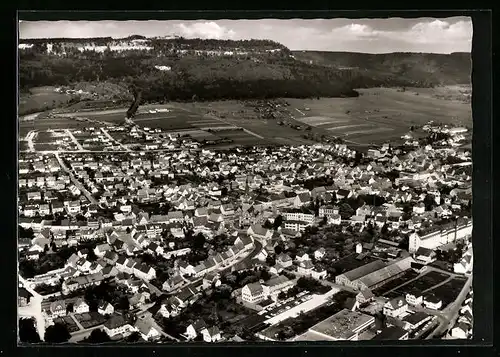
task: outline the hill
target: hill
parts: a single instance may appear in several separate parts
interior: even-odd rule
[[[364,80],[360,83],[360,88],[367,86],[362,83],[377,82],[383,82],[390,83],[395,80],[411,82],[420,87],[427,87],[441,85],[470,84],[471,80],[472,61],[469,53],[436,54],[426,53],[398,53],[376,54],[341,52],[299,51],[293,51],[291,54],[295,59],[311,65],[319,65],[344,71],[351,72],[352,81]]]
[[[162,102],[171,100],[190,101],[230,99],[257,99],[283,97],[300,98],[357,96],[356,88],[410,86],[425,87],[443,84],[469,83],[470,69],[469,54],[436,55],[428,54],[399,54],[375,55],[332,52],[293,52],[278,42],[263,40],[248,40],[240,41],[173,38],[145,38],[141,36],[132,36],[124,39],[101,38],[85,39],[51,39],[21,40],[19,46],[19,64],[20,90],[25,93],[33,88],[52,86],[56,87],[67,86],[74,88],[83,83],[105,85],[110,88],[123,88],[122,92],[109,94],[106,99],[122,100],[127,97],[132,101],[132,89],[142,92],[142,103]]]

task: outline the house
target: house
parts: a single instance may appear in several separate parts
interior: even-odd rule
[[[217,286],[216,287],[221,285],[220,277],[218,273],[214,272],[210,272],[205,275],[203,279],[203,285],[202,285],[204,289],[208,289],[209,288],[213,285]]]
[[[372,301],[375,297],[371,290],[369,289],[362,289],[356,296],[356,302],[357,300],[359,304],[364,304]]]
[[[314,253],[314,257],[316,260],[320,260],[323,259],[326,253],[326,250],[323,248],[318,248]]]
[[[424,296],[423,302],[425,307],[429,309],[436,310],[440,310],[442,306],[442,300],[437,297],[433,295],[426,295],[428,296]]]
[[[410,291],[405,295],[405,299],[408,303],[409,304],[414,306],[418,306],[422,305],[423,301],[423,296],[420,290],[415,288],[416,289],[410,289]]]
[[[305,192],[297,195],[294,199],[293,203],[295,207],[300,207],[305,205],[311,202],[312,197],[310,193],[309,192]]]
[[[339,189],[336,193],[336,194],[337,199],[343,199],[350,198],[352,195],[352,191],[344,189]]]
[[[273,234],[273,231],[265,228],[260,225],[256,224],[249,227],[247,231],[247,234],[252,237],[259,239],[263,239],[266,240],[271,238]]]
[[[111,337],[118,335],[126,336],[130,334],[135,330],[133,326],[126,320],[124,316],[120,315],[113,315],[104,325],[104,331]]]
[[[180,287],[184,284],[184,282],[183,278],[179,275],[175,275],[171,277],[170,277],[164,282],[162,286],[162,290],[169,292],[174,290]]]
[[[50,313],[52,317],[53,318],[66,316],[67,313],[66,304],[64,300],[59,300],[51,303],[49,309]]]
[[[220,340],[221,339],[221,335],[219,330],[217,326],[212,326],[214,327],[206,328],[201,331],[203,338],[204,341],[207,342],[215,342]]]
[[[284,276],[280,275],[272,278],[267,281],[261,285],[263,290],[264,296],[266,298],[270,297],[274,300],[276,300],[279,293],[287,290],[291,288],[295,283]]]
[[[207,326],[206,322],[202,319],[198,319],[193,323],[189,325],[186,329],[186,331],[185,335],[186,335],[188,339],[195,339],[203,330],[207,328]]]
[[[82,298],[78,298],[75,302],[73,306],[73,312],[78,314],[87,313],[89,312],[89,306]]]
[[[420,202],[420,203],[414,206],[413,209],[413,213],[418,214],[424,214],[425,212],[425,204],[422,202]]]
[[[133,270],[134,275],[141,279],[148,281],[154,279],[156,276],[156,272],[154,268],[145,264],[135,264]]]
[[[415,260],[418,262],[425,263],[423,264],[428,264],[435,260],[436,253],[432,250],[424,247],[419,247],[415,253],[414,254]]]
[[[106,253],[107,252],[112,250],[111,246],[107,243],[103,243],[105,244],[101,244],[97,245],[94,249],[94,252],[97,257],[104,257]]]
[[[19,307],[23,307],[28,305],[32,296],[24,287],[20,287],[18,290],[18,305]]]
[[[161,337],[161,334],[159,330],[153,326],[153,324],[151,320],[143,317],[142,318],[138,318],[135,324],[134,325],[135,330],[139,332],[142,338],[146,341],[152,341],[156,340]]]
[[[292,266],[293,262],[292,258],[287,254],[285,253],[281,253],[276,259],[276,263],[281,265],[282,267],[286,268]]]
[[[114,308],[110,303],[105,301],[101,301],[98,306],[98,313],[102,315],[110,315],[114,313]]]
[[[333,225],[340,225],[342,220],[341,216],[339,214],[335,214],[328,217],[327,222],[328,224]]]
[[[249,303],[255,304],[265,299],[264,290],[261,284],[257,282],[256,283],[252,283],[245,285],[242,289],[242,300]]]
[[[469,331],[471,330],[470,326],[463,322],[459,322],[457,325],[452,328],[451,332],[451,336],[458,339],[465,339],[469,337]]]
[[[391,300],[386,303],[385,304],[383,308],[383,314],[389,317],[399,318],[402,315],[407,312],[408,308],[408,304],[404,298],[402,297],[398,297]]]
[[[319,218],[324,218],[322,217],[330,218],[331,216],[338,215],[339,213],[339,209],[337,206],[333,206],[328,205],[324,206],[321,206],[318,211],[318,214]]]
[[[422,312],[419,311],[408,315],[403,318],[404,326],[402,327],[408,331],[412,331],[424,325],[433,319],[433,316],[426,313]]]
[[[314,266],[310,260],[302,260],[304,261],[300,261],[297,267],[297,273],[301,274],[302,275],[311,275],[314,268]]]

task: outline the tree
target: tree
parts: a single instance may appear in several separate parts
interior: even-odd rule
[[[141,335],[138,331],[134,331],[126,338],[126,342],[133,343],[135,343],[141,340]]]
[[[37,331],[35,326],[35,322],[33,318],[23,318],[19,320],[19,338],[20,342],[29,343],[37,343],[41,342],[40,337]]]
[[[268,255],[266,259],[266,264],[269,266],[273,266],[277,263],[276,262],[275,258],[269,255]]]
[[[273,228],[276,229],[277,229],[282,225],[283,221],[283,217],[280,215],[278,215],[275,219],[273,224]]]
[[[88,338],[84,340],[85,342],[92,343],[101,343],[110,342],[111,340],[110,336],[103,330],[101,329],[94,329],[90,334]]]
[[[45,342],[50,343],[62,343],[67,342],[70,338],[71,336],[66,325],[59,323],[55,323],[55,324],[48,327],[45,332]]]
[[[205,236],[201,233],[199,233],[194,237],[193,246],[194,250],[199,250],[203,249],[206,240]]]
[[[281,246],[279,245],[277,245],[274,249],[276,255],[282,254],[281,253],[283,250]]]
[[[349,219],[354,213],[354,209],[349,205],[350,204],[344,203],[340,205],[339,209],[339,213],[343,220],[344,219]]]

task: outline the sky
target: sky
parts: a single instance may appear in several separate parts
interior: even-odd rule
[[[455,52],[470,52],[472,41],[472,20],[468,17],[424,18],[406,19],[400,18],[378,19],[315,19],[309,20],[297,19],[283,20],[273,19],[251,20],[199,20],[187,21],[177,20],[159,21],[155,20],[143,21],[19,21],[19,39],[66,37],[72,38],[103,37],[123,38],[134,34],[148,37],[178,35],[186,38],[221,39],[267,39],[276,41],[294,50],[339,51],[374,53],[408,52],[448,53]]]

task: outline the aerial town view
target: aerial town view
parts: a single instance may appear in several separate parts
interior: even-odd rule
[[[159,21],[19,21],[18,304],[18,335],[20,344],[216,343],[386,340],[471,339],[473,334],[472,287],[472,200],[471,19],[453,18],[378,19]]]

